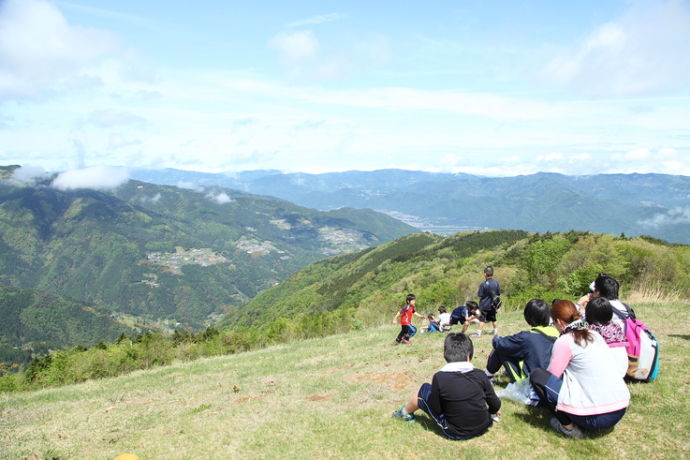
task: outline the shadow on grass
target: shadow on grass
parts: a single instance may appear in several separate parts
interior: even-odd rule
[[[684,334],[670,334],[668,335],[669,337],[680,338],[686,340],[690,340],[690,335]]]
[[[514,416],[536,427],[548,432],[553,432],[553,430],[550,426],[549,422],[553,415],[548,409],[541,407],[533,407],[527,406],[527,413],[515,413]],[[607,429],[595,431],[585,431],[586,438],[591,439],[595,439],[603,437],[613,432],[614,428],[613,427]]]
[[[545,431],[551,431],[549,424],[549,420],[553,415],[545,408],[539,407],[525,406],[528,412],[515,412],[513,415],[517,418],[529,424],[542,429]]]
[[[426,430],[432,432],[445,439],[449,439],[443,432],[440,428],[428,415],[421,411],[415,414],[415,419],[416,423]]]
[[[464,441],[459,439],[454,439],[447,437],[438,424],[425,413],[421,411],[415,414],[415,422],[427,431],[432,432],[444,439],[452,441]],[[487,432],[485,431],[483,434]]]

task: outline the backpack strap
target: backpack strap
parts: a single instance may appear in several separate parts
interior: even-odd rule
[[[536,333],[535,332],[540,334],[548,340],[553,343],[557,340],[557,338],[549,335],[544,332],[541,330],[534,328],[530,331],[534,333]]]
[[[625,321],[629,316],[629,314],[621,312],[616,308],[612,308],[613,314],[617,316],[622,320]],[[626,309],[626,311],[629,311],[629,309]]]
[[[635,320],[637,319],[634,310],[631,308],[626,304],[622,302],[621,302],[624,306],[629,317]]]
[[[624,313],[615,308],[612,308],[614,314],[624,321],[629,318],[636,320],[636,316],[633,310],[626,304],[622,302],[619,302],[625,307],[626,311],[625,313]]]

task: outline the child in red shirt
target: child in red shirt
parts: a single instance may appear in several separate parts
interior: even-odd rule
[[[393,323],[397,325],[399,317],[401,328],[401,330],[393,344],[396,345],[403,343],[410,344],[409,340],[416,332],[416,328],[411,324],[413,315],[424,318],[424,315],[417,313],[415,309],[416,301],[415,295],[410,293],[406,297],[406,304],[403,308],[399,310],[394,318]]]

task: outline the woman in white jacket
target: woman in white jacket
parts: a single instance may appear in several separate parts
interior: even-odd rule
[[[553,429],[562,434],[576,438],[584,438],[583,430],[599,430],[613,427],[624,415],[630,400],[630,394],[618,368],[612,364],[615,360],[613,353],[601,336],[588,328],[587,322],[583,321],[575,305],[569,300],[557,300],[552,304],[551,313],[554,325],[562,334],[554,344],[548,370],[536,369],[530,376],[531,384],[541,400],[556,416],[549,421]]]

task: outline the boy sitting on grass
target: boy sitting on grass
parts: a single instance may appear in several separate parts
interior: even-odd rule
[[[426,324],[420,328],[422,333],[437,332],[441,332],[440,325],[439,321],[435,319],[434,315],[430,312],[426,317]]]
[[[468,301],[465,305],[459,306],[452,311],[447,326],[450,327],[459,323],[462,325],[462,333],[466,332],[471,323],[479,323],[480,318],[481,316],[478,308],[479,308],[477,303],[473,301]]]
[[[432,383],[424,383],[414,397],[400,409],[393,412],[392,416],[410,422],[414,421],[414,413],[418,408],[430,416],[438,425],[447,437],[454,440],[469,439],[484,434],[497,418],[501,403],[487,377],[483,371],[474,368],[470,361],[473,356],[473,345],[471,339],[463,333],[449,333],[444,342],[444,357],[448,363],[433,376]]]
[[[540,299],[532,299],[526,304],[523,313],[525,321],[533,328],[529,331],[523,331],[513,335],[505,337],[494,336],[492,343],[493,349],[488,358],[486,368],[487,376],[491,378],[503,366],[512,383],[526,378],[532,370],[539,368],[547,368],[550,361],[553,344],[560,335],[556,328],[550,325],[550,307],[546,302]]]

